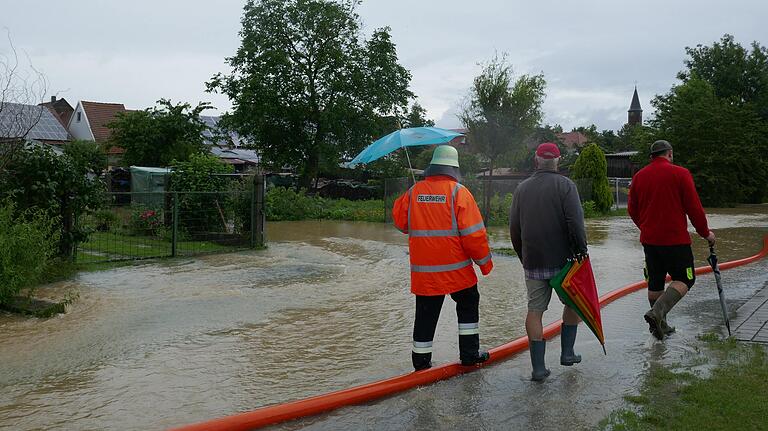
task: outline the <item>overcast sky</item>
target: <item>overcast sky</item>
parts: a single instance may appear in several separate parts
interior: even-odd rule
[[[728,32],[744,45],[756,40],[768,46],[768,2],[761,0],[736,1],[670,0],[647,0],[640,2],[609,0],[552,1],[464,0],[367,0],[358,8],[367,33],[381,26],[391,27],[401,63],[413,73],[412,89],[433,120],[443,127],[459,127],[454,111],[468,93],[473,77],[480,71],[479,63],[492,58],[496,52],[507,52],[516,73],[543,73],[548,83],[544,122],[570,128],[595,123],[599,129],[619,129],[625,121],[635,81],[646,119],[651,112],[650,99],[656,94],[668,91],[683,64],[685,47],[712,43]],[[204,83],[215,73],[227,70],[223,58],[233,55],[239,45],[240,18],[244,1],[134,0],[127,2],[89,0],[28,2],[0,0],[0,27],[9,31],[15,46],[47,77],[49,91],[67,99],[73,106],[80,100],[124,103],[130,109],[145,109],[161,98],[187,102],[210,101],[222,112],[231,107],[225,96],[205,93]],[[8,54],[8,42],[4,34],[0,42],[0,54]]]

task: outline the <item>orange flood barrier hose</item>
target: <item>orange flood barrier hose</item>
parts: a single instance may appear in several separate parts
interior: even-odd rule
[[[176,428],[171,431],[246,431],[299,418],[313,415],[350,405],[358,404],[377,399],[413,388],[453,377],[477,369],[476,367],[464,367],[456,363],[449,363],[424,370],[338,391],[277,405],[265,407],[249,412]],[[528,340],[525,336],[490,350],[490,359],[482,365],[497,362],[522,351],[528,347]],[[646,282],[642,281],[628,285],[610,292],[600,297],[601,308],[621,297],[646,287]],[[758,254],[742,259],[721,263],[720,269],[725,270],[751,263],[768,256],[768,236],[765,236],[762,250]],[[548,338],[557,335],[560,330],[561,320],[544,327],[544,336]],[[712,271],[710,266],[696,268],[696,274],[704,274]]]

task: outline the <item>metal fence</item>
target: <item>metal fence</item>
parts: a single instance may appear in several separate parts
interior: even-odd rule
[[[490,179],[465,178],[460,182],[468,188],[473,195],[480,209],[486,224],[506,224],[509,216],[509,212],[516,187],[525,179]],[[384,202],[385,218],[388,223],[392,220],[391,211],[394,201],[413,184],[412,178],[394,178],[384,181]],[[592,180],[575,180],[582,202],[592,200]]]
[[[224,252],[264,246],[264,182],[260,177],[240,190],[203,192],[108,193],[109,202],[106,208],[87,215],[76,221],[79,228],[89,233],[86,240],[77,244],[75,258],[77,262],[99,262],[196,255],[205,253]]]
[[[614,207],[617,209],[622,208],[626,208],[627,206],[629,192],[629,188],[631,184],[631,178],[609,178],[609,184],[613,195],[614,201]]]

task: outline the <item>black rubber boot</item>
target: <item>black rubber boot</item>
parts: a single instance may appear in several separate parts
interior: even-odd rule
[[[487,361],[490,357],[489,352],[485,351],[481,351],[473,358],[461,359],[461,366],[475,366]]]
[[[415,371],[418,371],[431,368],[432,366],[431,360],[432,354],[430,353],[416,353],[412,352],[412,361]]]
[[[578,325],[569,325],[561,324],[561,351],[560,364],[566,366],[571,366],[581,362],[581,355],[575,354],[574,349],[575,340],[576,338]]]
[[[545,367],[545,362],[546,340],[530,340],[529,348],[533,370],[531,380],[536,381],[542,381],[548,377],[551,373],[550,370]]]
[[[668,313],[677,303],[683,297],[675,288],[667,288],[665,292],[654,304],[652,309],[645,313],[644,317],[649,326],[649,330],[657,339],[661,340],[670,333],[674,332],[674,328],[670,327],[665,320]]]

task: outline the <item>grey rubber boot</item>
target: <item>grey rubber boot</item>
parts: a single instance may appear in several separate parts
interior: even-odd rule
[[[667,324],[666,317],[668,313],[677,303],[683,297],[675,288],[667,288],[663,295],[657,300],[652,309],[645,313],[644,317],[649,326],[649,330],[657,339],[662,340],[662,338],[675,330]]]
[[[571,366],[581,362],[581,355],[575,354],[574,349],[575,340],[576,338],[578,325],[571,325],[561,324],[561,351],[560,364],[566,366]]]
[[[551,374],[550,370],[545,367],[545,362],[546,340],[530,340],[529,348],[533,370],[531,380],[536,381],[542,381]]]

